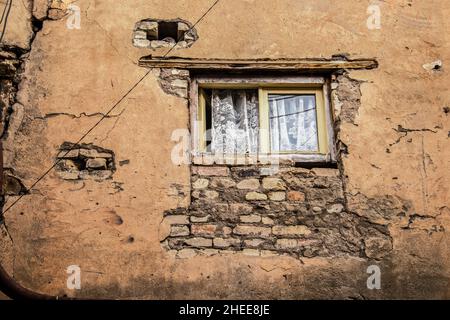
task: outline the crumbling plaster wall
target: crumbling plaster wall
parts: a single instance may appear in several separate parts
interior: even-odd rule
[[[190,202],[190,171],[188,166],[174,166],[170,160],[173,130],[188,127],[188,101],[180,96],[167,94],[159,79],[160,70],[155,70],[83,141],[114,152],[117,167],[111,179],[66,181],[53,171],[4,216],[10,237],[3,231],[1,260],[5,268],[23,285],[39,292],[83,297],[164,298],[347,298],[420,297],[450,298],[449,230],[450,226],[449,191],[449,114],[443,111],[450,104],[446,64],[450,55],[448,34],[450,10],[445,0],[423,1],[398,0],[379,2],[382,12],[382,30],[369,30],[366,26],[368,1],[332,0],[279,1],[223,0],[196,28],[200,39],[191,47],[170,54],[188,57],[240,58],[329,57],[347,52],[352,58],[376,57],[380,65],[376,70],[350,71],[348,77],[338,78],[339,88],[331,97],[339,116],[338,120],[341,156],[340,167],[348,211],[387,227],[393,243],[393,251],[379,260],[345,255],[295,259],[289,256],[255,257],[238,254],[232,257],[217,255],[175,259],[160,244],[164,211],[188,206]],[[77,141],[146,71],[136,65],[138,59],[150,51],[133,47],[131,37],[134,23],[145,18],[181,18],[194,23],[210,5],[212,1],[129,1],[116,5],[109,1],[75,1],[81,10],[81,29],[67,29],[64,7],[69,1],[55,2],[49,11],[45,1],[19,1],[14,3],[3,50],[20,62],[19,78],[9,100],[17,106],[10,111],[8,130],[4,137],[5,164],[25,186],[30,186],[53,162],[62,143]],[[366,287],[366,267],[377,263],[382,271],[382,290],[369,291]],[[66,289],[66,267],[75,264],[82,269],[82,290],[74,291]],[[445,64],[441,70],[425,70],[422,65],[440,59]],[[31,13],[43,22],[42,29],[33,34]],[[8,195],[5,207],[16,198]],[[164,54],[166,49],[157,49],[156,54]],[[357,91],[351,81],[358,81]]]

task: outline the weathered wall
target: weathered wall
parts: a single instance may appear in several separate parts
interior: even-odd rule
[[[217,254],[177,258],[160,243],[168,234],[167,224],[163,222],[164,212],[189,206],[191,202],[191,174],[189,166],[174,166],[171,161],[172,147],[171,134],[176,129],[189,127],[188,101],[183,97],[184,81],[179,88],[167,88],[165,80],[159,79],[160,70],[155,70],[82,142],[102,149],[115,157],[110,179],[64,179],[59,168],[48,175],[4,216],[10,236],[3,232],[1,262],[10,274],[24,286],[45,293],[84,297],[159,298],[450,298],[449,230],[450,226],[449,186],[449,141],[450,124],[447,62],[450,55],[448,34],[450,9],[446,0],[420,1],[396,0],[379,2],[382,12],[381,30],[369,30],[366,25],[368,1],[292,0],[226,0],[219,3],[196,28],[199,37],[191,47],[173,51],[170,55],[211,58],[328,58],[336,54],[348,53],[351,58],[377,58],[378,69],[349,72],[336,78],[337,86],[332,94],[341,157],[339,164],[344,210],[358,224],[380,227],[376,230],[389,237],[388,246],[381,256],[339,251],[331,256],[250,256],[239,253],[232,256]],[[1,84],[2,118],[7,130],[3,135],[5,167],[15,187],[6,198],[6,207],[52,165],[65,142],[75,142],[147,71],[137,66],[137,59],[154,51],[134,47],[132,41],[134,25],[144,19],[182,19],[194,23],[213,1],[129,1],[125,2],[80,0],[75,3],[81,8],[81,29],[67,29],[64,1],[47,10],[46,1],[14,1],[4,40]],[[82,268],[82,290],[73,291],[66,288],[66,267],[75,264]],[[371,291],[366,288],[366,267],[378,263],[382,272],[382,289]],[[339,243],[355,236],[351,226],[328,221]],[[428,71],[422,65],[440,59],[444,67]],[[363,233],[355,242],[380,248]],[[162,55],[168,49],[160,48],[155,52]]]

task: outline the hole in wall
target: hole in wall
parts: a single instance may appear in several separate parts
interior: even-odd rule
[[[160,19],[144,19],[136,23],[133,33],[133,46],[140,48],[147,48],[154,49],[167,47],[171,47],[176,43],[175,49],[186,48],[190,47],[198,38],[197,32],[190,22],[180,19],[172,19],[168,20]]]
[[[177,42],[178,38],[178,23],[174,22],[170,22],[160,21],[158,24],[158,40],[163,40],[167,38],[170,38]]]
[[[110,179],[116,168],[114,151],[90,144],[84,144],[74,145],[69,142],[65,142],[59,147],[59,151],[57,157],[58,163],[56,167],[56,171],[61,179],[68,180],[91,179],[98,180]]]

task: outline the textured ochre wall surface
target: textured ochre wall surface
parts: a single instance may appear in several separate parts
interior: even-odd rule
[[[169,55],[200,58],[325,58],[344,53],[351,58],[376,58],[380,67],[371,70],[349,71],[347,77],[358,81],[360,91],[343,90],[339,98],[344,105],[355,94],[360,96],[358,109],[340,123],[339,138],[346,147],[341,166],[348,208],[354,214],[383,227],[391,238],[392,250],[377,260],[355,254],[296,258],[290,256],[256,257],[242,254],[224,255],[197,255],[183,259],[176,258],[159,243],[166,227],[162,222],[165,211],[189,205],[191,190],[190,167],[171,163],[172,131],[189,126],[188,100],[165,92],[159,84],[159,70],[155,70],[98,126],[82,141],[114,152],[116,167],[111,179],[100,180],[90,179],[65,180],[54,170],[4,216],[10,238],[3,229],[0,244],[2,265],[23,286],[42,293],[83,297],[134,298],[279,298],[450,298],[450,163],[450,113],[444,111],[449,106],[450,10],[447,0],[410,1],[406,0],[373,1],[359,0],[222,0],[196,27],[199,39],[189,48],[172,51]],[[133,27],[141,19],[182,19],[194,23],[212,4],[213,0],[135,0],[131,1],[81,0],[74,2],[81,10],[81,29],[67,29],[66,0],[48,7],[46,1],[23,1],[14,1],[9,19],[1,58],[15,63],[14,80],[4,80],[2,90],[11,96],[2,99],[2,108],[10,112],[3,137],[5,169],[27,188],[52,165],[63,142],[76,142],[147,70],[137,65],[139,58],[148,54],[163,55],[168,49],[138,49],[132,45]],[[82,271],[82,290],[69,290],[66,286],[68,265],[79,265]],[[366,269],[372,263],[381,267],[382,290],[368,290]],[[381,29],[369,30],[366,24],[369,3],[378,3],[381,9]],[[438,70],[426,70],[423,65],[440,59],[444,65]],[[18,196],[6,196],[5,208]]]

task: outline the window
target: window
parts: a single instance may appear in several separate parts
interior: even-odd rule
[[[193,81],[192,95],[195,121],[193,127],[195,131],[193,145],[197,155],[239,155],[237,156],[263,154],[294,159],[300,161],[326,161],[333,160],[331,121],[325,79],[319,77],[268,78],[260,77],[255,79],[233,78],[229,79],[211,78],[199,78]]]

